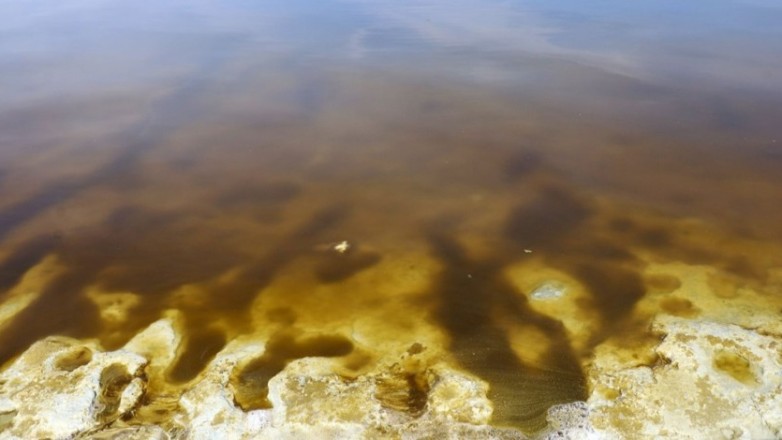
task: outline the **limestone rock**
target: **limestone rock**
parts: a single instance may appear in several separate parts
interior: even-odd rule
[[[174,320],[170,319],[162,319],[153,323],[130,340],[123,348],[128,351],[139,354],[149,360],[147,368],[148,374],[153,375],[160,373],[172,364],[176,356],[176,351],[181,342],[181,337],[174,328]]]
[[[345,377],[334,358],[308,357],[291,361],[268,382],[268,408],[244,410],[237,402],[232,376],[244,361],[263,355],[265,347],[257,342],[236,340],[225,347],[196,379],[187,384],[165,384],[165,368],[173,363],[180,339],[171,320],[160,320],[141,332],[120,350],[104,353],[98,345],[61,337],[52,337],[36,343],[0,375],[0,440],[30,438],[120,440],[150,439],[173,440],[226,438],[237,439],[297,439],[302,438],[367,439],[416,439],[429,438],[522,439],[527,437],[515,430],[488,426],[493,408],[487,396],[488,385],[475,377],[459,372],[443,361],[433,361],[418,350],[405,351],[395,362],[380,364],[373,369],[354,377]],[[160,399],[173,398],[177,403],[164,420],[148,420],[146,414],[154,413]],[[146,357],[156,358],[151,365]]]
[[[653,330],[666,335],[656,351],[665,361],[658,365],[611,369],[607,363],[596,367],[590,373],[595,391],[589,399],[593,423],[605,432],[625,438],[686,439],[766,439],[779,438],[782,433],[782,418],[779,410],[782,406],[782,360],[780,354],[782,343],[779,338],[733,325],[704,321],[693,321],[670,317],[659,317],[654,323]]]
[[[252,344],[242,346],[234,344],[217,356],[199,381],[182,395],[180,402],[184,412],[182,422],[187,428],[186,438],[288,439],[309,437],[344,439],[427,438],[524,438],[518,431],[498,429],[487,425],[493,408],[486,395],[488,388],[484,382],[442,366],[416,372],[405,370],[399,363],[352,379],[336,374],[332,360],[316,357],[299,359],[291,362],[268,382],[268,399],[272,408],[243,411],[235,402],[230,374],[244,359],[262,354],[263,348]]]
[[[235,439],[266,438],[261,436],[262,431],[270,425],[271,414],[268,410],[242,411],[235,403],[229,385],[229,378],[233,369],[242,358],[254,355],[261,348],[252,344],[237,350],[225,352],[217,356],[201,379],[181,396],[180,404],[184,411],[184,416],[181,422],[187,429],[186,439],[214,439],[218,438]]]
[[[446,369],[441,369],[436,371],[436,378],[433,382],[427,401],[429,416],[434,419],[440,419],[444,422],[456,422],[474,424],[488,424],[493,411],[493,406],[487,397],[488,387],[486,383],[454,371]]]
[[[404,362],[392,365],[373,374],[364,375],[354,379],[347,379],[330,372],[326,360],[311,358],[294,361],[281,373],[273,378],[269,385],[270,399],[274,405],[273,414],[274,438],[288,438],[295,433],[289,430],[294,427],[309,433],[330,432],[347,439],[376,439],[395,438],[408,439],[431,438],[518,439],[525,438],[519,431],[498,429],[487,425],[492,412],[492,406],[486,395],[488,387],[483,381],[442,366],[433,366],[423,371],[410,371],[401,366]]]
[[[125,350],[103,353],[93,344],[87,344],[65,337],[50,337],[36,343],[16,360],[0,377],[0,411],[3,415],[1,439],[47,438],[58,439],[71,438],[77,434],[106,425],[134,408],[143,393],[144,384],[140,377],[147,362],[145,358]]]

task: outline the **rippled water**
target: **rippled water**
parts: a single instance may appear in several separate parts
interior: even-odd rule
[[[236,400],[245,408],[265,407],[264,383],[293,359],[308,356],[346,357],[346,367],[358,371],[370,360],[352,354],[383,340],[411,346],[433,331],[458,365],[490,383],[496,423],[536,430],[550,404],[584,399],[588,391],[582,367],[600,342],[621,335],[631,344],[648,339],[647,318],[634,308],[650,292],[676,289],[678,280],[651,277],[643,271],[652,261],[711,266],[732,283],[782,295],[782,247],[782,7],[775,1],[651,2],[431,1],[108,2],[26,2],[0,1],[0,308],[0,362],[7,361],[44,336],[55,334],[97,338],[108,348],[118,348],[141,329],[172,310],[180,310],[189,341],[166,379],[175,384],[190,381],[234,337],[256,334],[270,339],[265,353],[238,373],[259,388]],[[528,294],[560,276],[585,289],[574,318],[597,322],[579,335],[530,304]],[[691,303],[672,300],[659,305],[664,313],[697,314]],[[343,330],[362,327],[363,340]]]

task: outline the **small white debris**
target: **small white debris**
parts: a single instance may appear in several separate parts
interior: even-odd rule
[[[333,250],[341,254],[343,254],[349,250],[351,246],[349,242],[347,241],[343,241],[333,246]]]
[[[524,249],[523,252],[527,254],[531,254],[533,251],[530,249]]]

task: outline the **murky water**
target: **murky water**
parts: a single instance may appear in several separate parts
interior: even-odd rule
[[[772,1],[660,2],[415,1],[239,2],[0,2],[0,339],[0,362],[8,361],[41,337],[57,334],[99,339],[106,348],[118,348],[138,331],[173,310],[180,310],[188,340],[166,379],[174,385],[192,380],[230,339],[251,335],[270,339],[265,353],[235,373],[242,408],[266,407],[265,382],[292,360],[307,356],[344,357],[346,371],[358,372],[373,360],[368,347],[383,343],[446,350],[458,365],[490,383],[496,423],[537,430],[549,405],[586,398],[588,390],[582,369],[596,345],[613,336],[643,346],[649,315],[635,309],[647,293],[676,290],[677,278],[648,276],[649,263],[679,262],[714,267],[718,290],[750,286],[782,305],[782,59],[782,8]],[[572,317],[553,317],[531,303],[533,290],[564,280],[584,290]],[[697,317],[698,306],[672,297],[658,305],[661,312]],[[422,402],[413,377],[407,403],[413,413]],[[595,323],[577,334],[561,322],[569,318]]]

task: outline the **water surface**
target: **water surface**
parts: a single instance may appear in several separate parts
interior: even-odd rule
[[[180,310],[188,340],[166,380],[186,384],[233,338],[275,328],[266,352],[238,374],[257,391],[292,359],[308,356],[341,357],[361,349],[363,343],[340,329],[370,320],[363,346],[385,340],[411,345],[432,331],[458,366],[490,383],[496,424],[538,430],[549,405],[585,399],[589,390],[583,370],[595,347],[608,338],[627,335],[629,343],[645,340],[648,321],[633,310],[648,293],[676,288],[677,280],[650,279],[644,268],[656,261],[708,266],[739,284],[779,297],[782,229],[782,7],[771,1],[667,2],[407,1],[132,2],[0,2],[0,305],[0,363],[12,359],[37,339],[55,334],[98,339],[111,350],[171,310]],[[545,269],[566,277],[585,292],[578,310],[595,323],[581,335],[529,303],[531,288],[513,280],[534,278]],[[689,306],[672,300],[660,307],[670,314]],[[265,407],[265,397],[249,393],[248,407]],[[421,403],[411,390],[411,412]]]

